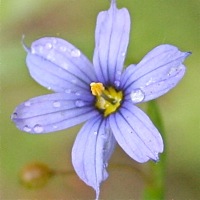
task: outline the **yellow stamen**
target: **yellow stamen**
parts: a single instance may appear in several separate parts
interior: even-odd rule
[[[95,96],[100,96],[105,89],[102,83],[98,83],[92,82],[90,85],[92,94]]]
[[[96,98],[95,107],[103,113],[105,117],[113,113],[120,107],[122,99],[123,99],[123,95],[122,91],[118,91],[113,87],[109,87],[105,89],[105,88],[102,83],[96,83],[92,82],[90,85],[91,87],[91,91],[94,96],[96,96]]]

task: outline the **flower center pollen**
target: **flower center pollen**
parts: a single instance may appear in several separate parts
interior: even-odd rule
[[[107,88],[106,89],[102,83],[97,83],[93,82],[90,84],[92,95],[96,96],[96,98],[95,107],[102,112],[103,112],[104,116],[105,117],[106,117],[112,113],[113,113],[120,107],[122,99],[123,99],[123,95],[122,91],[118,91],[113,87],[112,86]]]

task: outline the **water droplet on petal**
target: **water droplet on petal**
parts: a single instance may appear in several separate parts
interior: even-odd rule
[[[31,104],[31,102],[29,101],[27,101],[23,104],[27,107],[29,107]]]
[[[169,70],[168,75],[169,76],[170,76],[179,70],[178,69],[177,67],[173,67]]]
[[[76,106],[78,107],[82,107],[86,104],[81,100],[77,100],[75,103]]]
[[[52,90],[51,89],[50,85],[49,87],[47,87],[48,90]]]
[[[80,96],[81,94],[81,93],[77,91],[75,94],[76,96]]]
[[[126,54],[124,51],[122,54],[123,58]]]
[[[44,129],[41,125],[37,124],[33,127],[34,132],[37,133],[41,133],[45,130]]]
[[[69,68],[69,67],[67,63],[62,63],[62,68],[66,70]]]
[[[53,125],[53,128],[55,129],[59,128],[55,125]]]
[[[130,96],[133,103],[137,103],[142,102],[145,97],[144,92],[143,94],[142,90],[138,89],[136,90],[131,92]]]
[[[61,104],[59,101],[54,101],[53,103],[53,107],[58,108],[62,105]]]
[[[114,85],[117,87],[121,86],[120,85],[120,81],[114,81]]]
[[[94,135],[97,135],[97,131],[96,132],[95,130]]]
[[[71,52],[71,56],[74,57],[79,57],[81,54],[80,50],[76,49],[73,49]]]
[[[50,49],[54,46],[50,43],[46,43],[45,47],[46,49]]]
[[[36,53],[36,50],[33,48],[31,48],[31,53],[34,54]]]
[[[28,132],[32,131],[31,130],[31,128],[27,125],[25,125],[23,129],[23,131]]]

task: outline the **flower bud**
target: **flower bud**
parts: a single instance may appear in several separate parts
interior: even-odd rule
[[[53,171],[45,164],[38,162],[33,162],[35,163],[31,163],[25,166],[24,167],[21,171],[20,174],[20,181],[25,187],[32,188],[38,188],[42,187],[48,182],[49,178],[53,175]]]

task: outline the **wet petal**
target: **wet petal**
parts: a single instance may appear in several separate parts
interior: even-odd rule
[[[123,75],[122,80],[122,87],[126,90],[126,94],[130,94],[134,89],[139,89],[143,92],[144,96],[143,102],[148,101],[156,98],[164,94],[177,85],[184,75],[185,71],[185,66],[182,64],[186,58],[191,53],[187,52],[182,52],[178,50],[175,46],[169,45],[160,45],[148,53],[142,60],[139,64],[128,67]]]
[[[39,83],[44,86],[57,92],[62,92],[67,89],[78,90],[82,89],[83,90],[88,90],[90,83],[96,80],[95,75],[94,69],[90,61],[83,55],[81,51],[66,41],[62,39],[53,37],[46,37],[39,39],[32,43],[30,51],[27,47],[25,47],[28,52],[27,58],[26,60],[28,68],[32,77]]]
[[[68,128],[83,122],[97,115],[99,112],[95,111],[92,105],[93,98],[91,95],[87,97],[87,93],[77,94],[76,93],[72,94],[59,93],[55,93],[33,98],[19,105],[15,110],[12,115],[12,119],[15,123],[18,128],[26,132],[35,133],[46,133],[60,130]]]
[[[115,1],[112,1],[110,9],[107,11],[100,12],[98,16],[97,21],[95,36],[95,49],[93,61],[95,68],[99,81],[105,84],[116,83],[116,85],[119,81],[121,76],[121,71],[123,67],[125,57],[128,43],[129,39],[130,23],[130,17],[127,9],[123,8],[117,10]]]
[[[96,192],[96,199],[98,199],[100,186],[101,182],[107,179],[108,175],[106,168],[108,164],[108,160],[109,160],[114,149],[116,141],[109,127],[107,120],[102,119],[100,115],[100,117],[89,120],[82,128],[78,134],[73,147],[72,152],[72,162],[75,170],[78,175],[85,183],[94,188]]]
[[[156,128],[152,123],[148,116],[130,102],[125,102],[117,113],[110,116],[109,120],[111,128],[116,139],[119,144],[130,157],[137,161],[141,163],[145,162],[151,159],[158,162],[158,154],[163,152],[163,141],[160,134]]]

